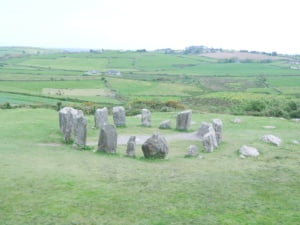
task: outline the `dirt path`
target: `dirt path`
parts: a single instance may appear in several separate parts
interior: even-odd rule
[[[194,133],[183,133],[167,135],[164,135],[167,141],[178,140],[200,140],[198,136],[197,137],[196,132],[192,132]],[[118,144],[123,145],[127,144],[128,140],[130,136],[136,136],[136,144],[142,144],[152,135],[137,135],[134,134],[130,135],[118,135],[118,141],[117,139]],[[97,143],[95,142],[89,142],[88,145],[97,145]]]

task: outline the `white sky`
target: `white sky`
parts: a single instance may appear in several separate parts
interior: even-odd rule
[[[0,0],[0,46],[27,46],[50,47],[83,48],[126,49],[134,49],[145,48],[149,50],[153,49],[164,48],[182,49],[190,45],[204,45],[210,47],[230,49],[242,49],[264,51],[276,51],[282,53],[300,53],[300,0],[294,0],[153,0]]]

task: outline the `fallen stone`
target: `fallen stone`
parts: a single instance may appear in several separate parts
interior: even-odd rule
[[[268,129],[275,129],[277,127],[273,126],[263,126],[263,128]]]
[[[241,123],[242,122],[241,119],[237,118],[235,118],[230,121],[233,123]]]
[[[120,106],[116,107],[113,107],[113,120],[116,127],[119,127],[126,126],[126,118],[125,111],[124,107]]]
[[[247,157],[245,156],[255,157],[259,156],[259,152],[256,148],[244,145],[240,148],[240,150],[239,151],[241,155],[239,156],[242,158]]]
[[[153,134],[150,138],[146,140],[146,141],[142,146],[142,150],[145,157],[146,158],[166,158],[168,153],[168,146],[167,142],[165,138],[159,134]]]
[[[187,152],[185,156],[186,157],[197,157],[199,155],[199,151],[197,146],[193,145],[190,145],[187,150]]]
[[[147,109],[142,109],[141,114],[141,120],[142,126],[146,126],[147,127],[151,126],[151,112]]]
[[[159,126],[159,129],[171,129],[171,120],[166,120],[162,122],[161,122]]]
[[[101,129],[99,138],[98,143],[98,151],[103,152],[112,153],[116,153],[117,149],[117,131],[115,126],[114,125],[106,124]]]
[[[136,136],[131,136],[128,141],[127,143],[127,147],[126,152],[127,156],[131,157],[135,157],[135,153],[136,141]]]
[[[267,143],[269,143],[273,144],[277,146],[280,146],[282,141],[280,138],[273,135],[268,134],[270,135],[265,135],[261,137],[261,140]]]
[[[220,144],[222,140],[222,136],[223,124],[222,120],[218,119],[213,119],[212,121],[212,125],[215,131],[216,138],[218,146]]]
[[[78,114],[75,118],[74,121],[74,144],[75,144],[81,147],[85,147],[86,146],[87,128],[87,122],[86,117],[85,119],[83,115]]]
[[[106,107],[105,107],[101,109],[100,108],[95,111],[94,119],[95,125],[96,128],[100,128],[106,124],[108,123],[108,111]]]
[[[292,140],[292,144],[298,145],[299,143],[300,142],[296,140]]]
[[[300,118],[296,118],[292,119],[292,121],[296,122],[300,122]]]
[[[181,130],[188,130],[190,128],[191,124],[192,114],[192,110],[185,110],[187,111],[183,111],[179,113],[178,112],[177,118],[176,129]]]

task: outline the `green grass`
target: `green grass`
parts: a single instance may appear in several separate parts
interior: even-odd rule
[[[200,152],[204,159],[187,159],[183,157],[188,145],[195,144],[202,150],[200,141],[169,141],[170,151],[168,160],[144,160],[139,146],[137,146],[138,157],[134,159],[124,157],[126,146],[118,146],[118,154],[114,156],[76,150],[70,145],[62,145],[62,136],[58,130],[58,119],[57,112],[44,109],[15,109],[13,110],[0,110],[0,128],[1,132],[0,153],[0,188],[1,210],[0,223],[4,225],[43,224],[186,224],[258,224],[284,224],[295,225],[299,223],[300,194],[299,189],[299,147],[289,143],[294,139],[299,140],[300,124],[274,118],[241,117],[242,124],[229,123],[233,116],[209,114],[193,114],[193,121],[198,122],[192,126],[191,131],[196,130],[199,123],[217,117],[224,121],[224,141],[217,151],[211,154]],[[137,118],[129,117],[127,127],[118,129],[119,133],[126,134],[141,133],[150,135],[162,120],[170,118],[174,119],[174,113],[153,113],[153,128],[143,128],[139,126],[140,122]],[[277,126],[272,133],[281,137],[284,141],[282,147],[275,147],[261,142],[258,137],[271,131],[261,128],[265,125]],[[258,148],[262,154],[256,159],[240,159],[236,151],[244,143]],[[93,117],[88,117],[89,127],[88,134],[89,140],[97,139],[98,131],[91,128]],[[172,130],[162,132],[173,134],[178,132]]]

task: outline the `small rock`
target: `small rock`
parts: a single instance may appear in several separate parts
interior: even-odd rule
[[[292,121],[296,122],[300,122],[300,118],[296,118],[292,119]]]
[[[199,154],[198,159],[203,159],[204,157],[200,155]]]
[[[162,124],[159,125],[159,129],[171,129],[171,120],[166,120],[160,123]]]
[[[256,148],[244,145],[240,148],[240,150],[239,151],[242,156],[239,156],[242,158],[246,156],[255,157],[259,156],[259,152]]]
[[[187,152],[185,156],[186,157],[197,157],[199,155],[199,151],[197,146],[193,145],[190,145],[187,150]]]
[[[241,123],[242,122],[241,119],[237,118],[235,118],[230,121],[233,123]]]
[[[292,143],[296,145],[300,144],[299,143],[299,141],[295,140],[293,140]]]
[[[280,145],[282,141],[280,138],[273,135],[268,134],[270,135],[265,135],[262,137],[261,138],[262,141],[276,145],[276,146],[280,146]]]
[[[277,127],[273,126],[263,126],[263,128],[268,129],[275,129]]]

